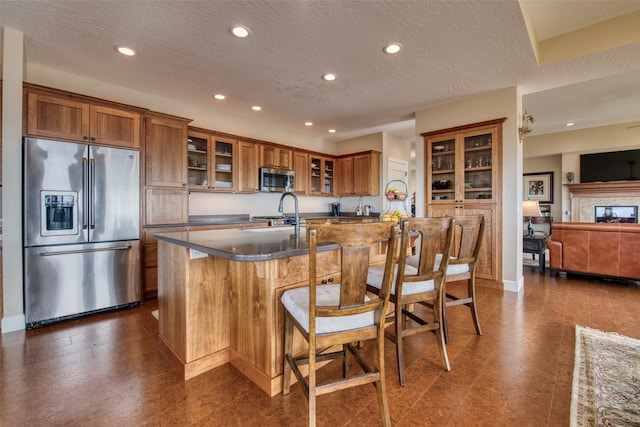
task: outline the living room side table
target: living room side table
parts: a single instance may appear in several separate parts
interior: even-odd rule
[[[527,253],[538,254],[539,258],[539,270],[540,274],[544,274],[545,270],[545,251],[547,244],[547,242],[550,236],[546,234],[523,235],[523,253]]]

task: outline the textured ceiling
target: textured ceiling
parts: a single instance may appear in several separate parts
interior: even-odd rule
[[[580,127],[640,120],[638,109],[640,102],[640,44],[636,43],[543,67],[538,67],[518,1],[408,1],[56,1],[0,0],[0,25],[24,33],[26,64],[37,64],[182,101],[207,110],[223,109],[227,114],[313,137],[338,140],[383,130],[404,138],[413,134],[413,112],[430,106],[486,91],[520,85],[528,111],[536,116],[536,133],[559,131],[567,113],[595,120],[580,122]],[[522,2],[531,14],[539,40],[640,9],[640,1],[538,1]],[[229,36],[229,25],[241,23],[251,28],[251,37],[241,40]],[[383,46],[393,40],[405,46],[399,55],[389,56],[382,53]],[[139,55],[125,59],[114,51],[115,44],[134,47]],[[329,71],[337,73],[339,79],[328,84],[320,76]],[[215,102],[210,96],[221,91],[229,97],[225,102]],[[603,111],[604,103],[616,106],[616,118]],[[597,114],[587,110],[588,102],[601,107]],[[252,112],[250,106],[258,104],[264,109],[258,113]],[[314,121],[313,129],[304,128],[304,121]],[[331,128],[338,130],[331,137],[326,131]]]

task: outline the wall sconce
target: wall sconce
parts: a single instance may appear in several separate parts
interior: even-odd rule
[[[532,128],[530,128],[530,124],[532,124],[535,120],[533,116],[529,115],[526,109],[522,116],[521,127],[518,128],[520,141],[522,143],[524,139],[524,137],[532,131]]]

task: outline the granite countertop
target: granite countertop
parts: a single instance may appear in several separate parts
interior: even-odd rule
[[[156,239],[168,242],[230,260],[247,262],[272,260],[308,254],[309,246],[306,236],[306,228],[302,227],[298,236],[294,231],[294,226],[254,228],[244,229],[230,229],[199,231],[162,233],[154,234]],[[319,245],[319,251],[331,250],[339,247],[334,244]]]
[[[251,224],[259,222],[266,222],[263,220],[255,220],[248,214],[234,214],[230,215],[205,215],[189,216],[188,223],[165,224],[144,226],[149,229],[156,228],[185,227],[216,225]],[[318,212],[320,213],[300,213],[300,218],[304,220],[309,219],[317,219],[336,218],[330,213]],[[357,216],[353,213],[341,212],[337,218],[358,218],[366,219],[373,218],[379,218],[380,213],[374,213],[369,216]],[[295,213],[278,214],[291,218],[295,217]]]
[[[209,215],[189,216],[189,220],[185,223],[165,224],[145,226],[145,228],[156,228],[179,227],[201,226],[214,225],[250,224],[256,222],[251,220],[250,214],[236,214],[234,215]]]

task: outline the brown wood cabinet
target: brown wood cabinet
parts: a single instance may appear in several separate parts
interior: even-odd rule
[[[309,154],[304,152],[298,151],[294,151],[293,156],[293,169],[295,173],[294,190],[296,194],[301,195],[307,195],[309,192],[309,179],[310,175],[309,166]]]
[[[336,192],[335,182],[336,172],[336,162],[335,158],[324,157],[313,154],[309,154],[310,174],[310,182],[309,195],[335,196]]]
[[[175,224],[186,223],[188,220],[188,190],[180,188],[152,187],[147,187],[144,192],[145,198],[145,209],[144,224],[149,225]]]
[[[153,225],[186,223],[188,218],[187,161],[187,155],[184,145],[187,138],[187,119],[155,113],[148,113],[145,119],[145,176],[144,225]]]
[[[187,126],[188,120],[175,117],[155,114],[148,114],[145,118],[145,182],[147,186],[174,187],[187,189],[187,156],[184,146],[184,142],[187,138]]]
[[[236,192],[238,188],[239,175],[238,170],[239,157],[237,140],[219,137],[207,131],[189,128],[187,141],[188,169],[188,187],[190,191]]]
[[[504,118],[437,131],[424,133],[426,177],[425,190],[426,210],[427,216],[460,215],[473,215],[480,214],[485,216],[485,233],[476,270],[477,277],[498,282],[502,282],[502,194],[502,125]]]
[[[346,156],[342,156],[337,159],[337,171],[338,195],[343,196],[376,196],[380,194],[380,152],[374,151],[359,153]]]
[[[257,144],[245,141],[238,141],[240,161],[239,162],[239,192],[252,193],[259,191],[258,174],[259,150]]]
[[[82,98],[67,94],[53,95],[25,89],[26,118],[25,135],[51,138],[139,149],[141,138],[141,110],[126,109],[118,104],[94,104]]]
[[[260,167],[266,167],[289,170],[293,170],[293,153],[291,149],[273,145],[261,144],[260,147]]]
[[[430,205],[427,215],[438,217],[447,215],[452,216],[481,215],[485,216],[485,227],[484,240],[481,245],[478,261],[476,267],[476,277],[496,281],[501,280],[501,272],[497,270],[499,265],[501,270],[501,256],[498,260],[497,255],[500,244],[497,240],[496,208],[491,205],[481,205],[465,204],[464,206]]]

